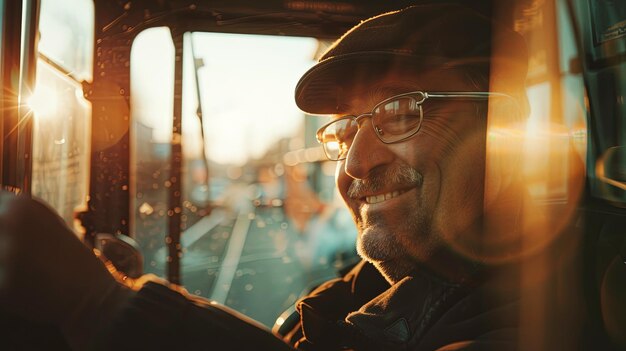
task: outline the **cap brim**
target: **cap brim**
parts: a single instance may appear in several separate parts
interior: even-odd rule
[[[498,57],[467,57],[459,59],[452,59],[439,56],[425,56],[388,52],[356,52],[327,59],[320,62],[305,73],[299,81],[295,90],[295,100],[297,105],[302,111],[313,114],[330,114],[343,112],[341,102],[357,84],[368,84],[385,77],[405,77],[409,75],[422,73],[427,70],[456,68],[470,65],[485,64],[489,65],[491,91],[497,91],[513,94],[523,91],[526,66],[517,61]],[[511,74],[511,72],[523,72],[519,74]]]
[[[428,67],[439,66],[450,59],[444,60],[440,57],[414,55],[381,51],[364,53],[358,52],[329,58],[320,62],[305,73],[297,84],[295,91],[295,100],[298,107],[305,112],[315,114],[328,114],[337,113],[341,108],[339,98],[346,88],[356,84],[374,81],[395,71],[406,72],[407,70],[418,71]]]

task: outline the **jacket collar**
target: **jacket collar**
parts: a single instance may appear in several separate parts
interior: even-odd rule
[[[359,330],[361,334],[368,336],[386,349],[403,349],[419,340],[431,324],[444,312],[451,302],[455,301],[463,290],[462,285],[447,282],[427,274],[417,273],[412,276],[408,276],[363,306],[357,311],[348,314],[345,320],[348,324]]]

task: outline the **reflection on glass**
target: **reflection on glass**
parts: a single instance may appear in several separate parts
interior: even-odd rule
[[[598,160],[596,166],[596,174],[601,183],[601,187],[603,192],[604,198],[623,207],[626,203],[626,146],[618,146],[614,147],[608,148]]]

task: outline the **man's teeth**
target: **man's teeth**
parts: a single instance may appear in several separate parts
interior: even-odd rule
[[[371,196],[366,196],[365,201],[369,204],[373,204],[382,202],[388,200],[397,196],[400,195],[400,191],[395,191],[388,193],[379,195]]]

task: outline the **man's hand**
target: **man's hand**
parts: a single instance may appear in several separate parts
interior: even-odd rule
[[[42,203],[25,196],[16,196],[10,193],[0,193],[0,308],[30,321],[53,324],[61,327],[69,342],[76,348],[83,348],[96,330],[106,324],[109,318],[128,298],[132,292],[118,284],[91,251],[84,246],[54,211]]]

